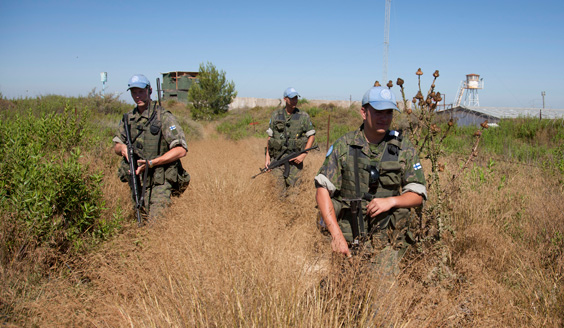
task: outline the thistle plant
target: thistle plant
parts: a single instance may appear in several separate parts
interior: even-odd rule
[[[449,212],[446,205],[447,198],[451,193],[454,180],[468,165],[472,159],[477,156],[477,149],[482,130],[487,128],[487,121],[482,124],[481,129],[474,134],[476,139],[469,158],[458,173],[453,175],[448,186],[441,187],[440,179],[441,175],[439,173],[445,171],[444,156],[444,141],[454,125],[454,121],[450,119],[446,125],[440,125],[437,119],[436,110],[443,98],[440,92],[435,89],[435,84],[440,75],[438,70],[434,70],[432,83],[425,94],[421,87],[421,77],[423,72],[420,67],[416,72],[418,80],[418,91],[410,101],[406,98],[403,78],[398,78],[396,83],[400,88],[403,104],[403,110],[408,120],[406,130],[407,134],[421,155],[430,161],[430,171],[427,176],[428,188],[428,194],[431,199],[423,210],[418,210],[419,226],[416,231],[417,239],[421,241],[428,241],[435,240],[441,242],[444,238],[446,233],[452,232],[449,216]],[[447,263],[448,251],[445,245],[441,243],[440,251],[443,264]],[[391,83],[388,83],[387,87],[391,87]]]

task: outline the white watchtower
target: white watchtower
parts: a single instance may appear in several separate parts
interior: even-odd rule
[[[464,90],[466,90],[465,95],[464,105],[468,107],[478,107],[479,103],[478,90],[483,89],[484,85],[483,79],[484,78],[480,79],[480,75],[476,74],[467,74],[466,77],[466,81],[462,81],[456,97],[454,103],[454,107],[460,106]]]

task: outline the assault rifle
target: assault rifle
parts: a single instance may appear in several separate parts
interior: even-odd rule
[[[266,167],[262,169],[260,169],[260,172],[252,177],[252,179],[277,167],[284,165],[284,176],[286,179],[289,175],[290,167],[289,161],[297,157],[302,154],[314,149],[319,149],[319,148],[318,144],[316,146],[292,153],[285,156],[272,162]]]
[[[160,78],[157,78],[156,80],[157,88],[158,104],[160,107],[161,105],[161,91]]]
[[[366,192],[359,198],[344,198],[340,200],[349,203],[350,205],[352,215],[354,218],[351,223],[351,227],[353,235],[354,240],[353,245],[358,245],[360,240],[365,240],[368,236],[372,234],[375,229],[385,229],[390,221],[391,216],[388,211],[386,217],[379,222],[367,233],[364,226],[364,219],[362,214],[363,212],[361,206],[362,199],[368,202],[374,200],[374,195]]]
[[[136,213],[139,226],[141,224],[141,217],[140,210],[144,205],[143,194],[141,188],[140,178],[136,173],[137,165],[134,152],[128,123],[129,121],[127,112],[123,117],[124,127],[126,136],[126,140],[127,154],[129,165],[129,172],[130,176],[129,183],[133,198],[135,202]]]

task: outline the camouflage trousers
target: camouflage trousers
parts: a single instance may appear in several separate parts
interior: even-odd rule
[[[165,183],[161,185],[148,186],[145,191],[144,205],[148,216],[149,220],[155,219],[161,216],[165,208],[170,205],[171,202],[172,186],[169,182],[165,180]],[[132,198],[134,203],[136,201]]]
[[[280,166],[272,170],[272,175],[275,176],[278,182],[282,188],[294,187],[299,178],[301,172],[303,168],[303,162],[299,164],[295,164],[294,162],[290,162],[290,171],[288,177],[284,179],[283,173],[284,175],[284,166]],[[271,161],[274,161],[276,159],[271,158]]]

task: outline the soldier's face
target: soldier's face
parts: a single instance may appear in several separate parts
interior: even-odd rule
[[[146,88],[137,88],[135,87],[130,89],[131,94],[132,98],[137,105],[137,106],[141,108],[145,108],[150,102],[150,89]]]
[[[393,116],[393,109],[381,110],[376,110],[368,104],[361,109],[361,114],[363,118],[365,125],[365,129],[379,133],[385,133],[389,128],[392,122]]]
[[[296,97],[290,98],[286,97],[284,98],[286,103],[286,108],[292,111],[296,108],[298,101],[298,96],[294,96]]]

